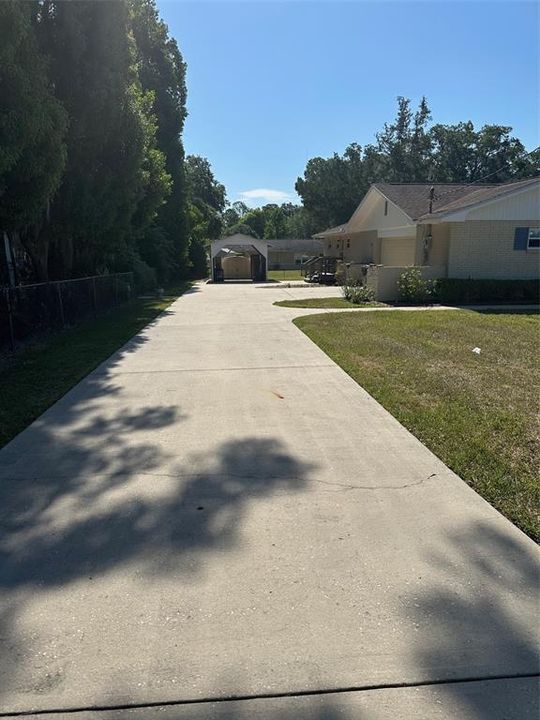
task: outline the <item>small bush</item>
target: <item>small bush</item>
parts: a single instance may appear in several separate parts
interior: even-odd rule
[[[155,289],[157,286],[157,277],[155,269],[151,267],[144,261],[136,258],[133,264],[134,279],[137,292],[144,292]]]
[[[371,302],[375,299],[373,290],[363,285],[343,285],[342,290],[344,299],[354,304],[361,304]]]
[[[444,303],[464,304],[485,303],[538,303],[540,296],[540,279],[520,280],[478,279],[463,279],[443,278],[437,281],[437,295],[439,300]]]
[[[435,286],[434,282],[423,278],[420,270],[416,268],[410,268],[401,274],[397,281],[399,296],[402,302],[415,304],[428,302],[433,299],[435,292]]]

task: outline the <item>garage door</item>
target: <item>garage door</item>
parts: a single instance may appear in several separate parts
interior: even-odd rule
[[[402,238],[384,238],[381,242],[381,264],[389,266],[405,266],[414,265],[416,238],[404,237]]]

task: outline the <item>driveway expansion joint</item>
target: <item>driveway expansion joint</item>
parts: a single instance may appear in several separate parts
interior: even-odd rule
[[[114,377],[124,375],[149,374],[178,373],[215,372],[238,371],[278,370],[291,369],[335,368],[335,363],[326,363],[328,364],[286,365],[256,366],[238,366],[210,368],[185,368],[157,370],[116,371],[109,373],[99,373],[104,377]]]
[[[425,478],[412,482],[401,485],[379,485],[373,486],[349,484],[333,482],[321,480],[316,480],[315,482],[326,485],[334,486],[343,488],[345,491],[352,490],[398,490],[418,486],[423,484],[432,478],[437,476],[437,473],[433,473]]]
[[[144,703],[132,703],[108,705],[95,705],[10,712],[0,712],[0,718],[14,718],[18,717],[63,714],[71,714],[83,712],[101,712],[166,707],[180,707],[190,705],[201,705],[211,703],[240,702],[255,700],[324,696],[346,693],[409,688],[416,688],[504,680],[540,678],[540,672],[497,675],[488,675],[477,677],[466,676],[461,678],[441,679],[412,682],[402,682],[371,684],[334,688],[325,688],[317,690],[299,690],[271,693],[240,694],[225,696],[210,696],[202,698],[194,698],[182,700],[155,701]]]

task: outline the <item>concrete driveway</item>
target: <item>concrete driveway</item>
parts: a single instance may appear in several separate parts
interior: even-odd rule
[[[198,285],[94,372],[0,452],[0,714],[55,711],[38,717],[103,720],[161,718],[170,719],[371,720],[402,718],[497,720],[537,719],[537,626],[538,556],[536,546],[454,475],[290,322],[303,311],[274,307],[274,300],[315,295],[311,289],[226,285]]]

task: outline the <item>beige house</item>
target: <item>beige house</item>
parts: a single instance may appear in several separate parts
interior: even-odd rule
[[[275,239],[267,241],[268,247],[268,265],[270,270],[289,269],[299,269],[305,261],[314,256],[322,255],[323,249],[323,243],[319,239],[312,238],[310,239]]]
[[[410,184],[379,183],[372,185],[348,222],[313,236],[322,241],[325,255],[338,258],[346,264],[349,278],[353,280],[361,279],[373,288],[380,300],[394,300],[397,296],[396,280],[407,267],[418,266],[426,278],[532,279],[539,277],[540,263],[540,177],[517,182],[479,185],[414,183]]]

